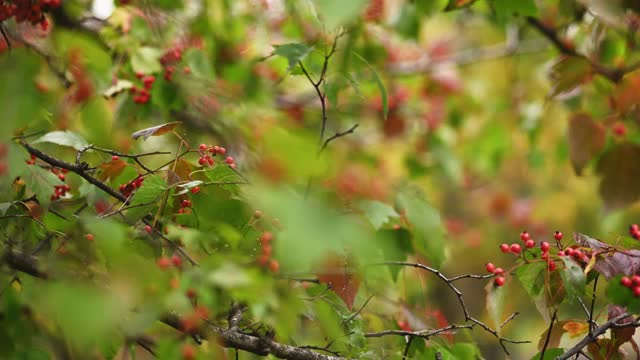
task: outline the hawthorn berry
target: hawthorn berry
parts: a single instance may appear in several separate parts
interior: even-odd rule
[[[180,267],[182,264],[182,259],[177,255],[173,255],[171,258],[171,260],[172,264],[176,267]]]
[[[535,247],[535,241],[530,239],[525,242],[525,247],[529,249]]]
[[[575,251],[574,249],[569,247],[568,249],[567,247],[564,251],[567,256],[573,256],[573,254]]]
[[[258,260],[259,265],[264,267],[265,266],[269,263],[270,257],[267,255],[261,255]]]
[[[522,231],[520,235],[520,239],[524,242],[531,239],[530,234],[525,230],[523,231]]]
[[[262,254],[267,256],[271,256],[272,252],[272,246],[270,245],[263,245],[262,250]]]
[[[634,286],[632,290],[635,297],[640,297],[640,286],[636,286],[635,288]]]
[[[225,163],[229,165],[234,164],[234,158],[230,156],[229,156],[225,159]]]
[[[518,244],[515,243],[510,246],[510,251],[514,253],[515,254],[519,254],[522,250],[521,246]]]
[[[496,287],[500,287],[504,285],[506,282],[506,278],[502,276],[499,276],[494,279],[494,284]]]
[[[192,190],[190,190],[192,194],[196,194],[200,192],[201,188],[200,190],[200,187],[196,186],[194,187],[190,189]]]
[[[632,284],[632,280],[627,276],[623,276],[620,281],[621,285],[625,286],[623,287],[631,288]]]
[[[65,181],[65,174],[61,173],[60,174],[59,172],[58,177],[61,181]]]
[[[94,239],[94,235],[90,233],[88,234],[86,234],[85,237],[88,241],[93,241]]]
[[[565,252],[563,251],[559,251],[557,255],[561,257],[566,256]]]
[[[556,269],[556,263],[554,261],[550,260],[549,262],[548,260],[548,269],[551,273],[552,272]]]
[[[199,164],[201,165],[205,165],[207,162],[206,158],[202,157],[200,157],[198,161]]]
[[[554,236],[555,240],[559,241],[562,240],[563,237],[563,233],[559,231],[555,231]]]
[[[640,286],[640,276],[638,275],[633,275],[631,278],[631,279],[633,286]]]
[[[493,263],[490,262],[486,264],[485,267],[487,271],[487,272],[491,273],[495,273],[496,267]]]
[[[112,161],[118,161],[120,159],[118,155],[113,155],[112,157]]]
[[[280,266],[279,262],[277,260],[273,259],[269,261],[269,270],[274,274],[279,272]]]
[[[505,273],[504,269],[503,269],[499,267],[495,269],[493,273],[497,275],[500,275]]]
[[[510,248],[508,244],[504,243],[500,245],[500,248],[501,252],[506,253],[510,252]]]
[[[273,238],[273,234],[271,232],[267,231],[266,231],[264,232],[263,232],[260,238],[261,243],[263,244],[267,244],[272,241]]]
[[[195,289],[191,288],[188,288],[185,293],[188,298],[191,299],[195,299],[197,297],[197,293]]]
[[[613,127],[613,132],[616,136],[621,137],[625,136],[627,130],[624,124],[620,122],[617,122]]]
[[[218,147],[215,151],[221,155],[225,155],[226,153],[226,148],[222,147]]]
[[[146,232],[150,234],[154,231],[153,230],[151,226],[149,225],[145,225],[144,230]]]
[[[162,257],[157,260],[157,266],[161,269],[168,269],[172,264],[172,260],[167,257]]]
[[[203,143],[199,145],[199,150],[201,151],[205,151],[207,149],[207,145]]]
[[[186,344],[181,347],[182,360],[195,360],[196,358],[196,348],[189,344]]]
[[[542,242],[540,246],[541,250],[544,252],[548,252],[550,249],[550,244],[547,242]]]

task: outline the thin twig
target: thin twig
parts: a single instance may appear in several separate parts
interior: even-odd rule
[[[342,132],[337,132],[332,136],[325,140],[322,146],[319,150],[318,153],[320,153],[328,146],[330,142],[341,137],[345,136],[354,132],[356,128],[358,128],[359,124],[354,124],[354,125],[347,130],[346,130]]]
[[[547,333],[543,347],[540,354],[540,359],[544,359],[544,355],[547,349],[550,340],[553,327],[554,324],[557,319],[557,314],[558,310],[556,308],[552,316]]]

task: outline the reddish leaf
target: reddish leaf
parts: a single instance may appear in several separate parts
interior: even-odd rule
[[[612,337],[615,341],[616,345],[620,346],[625,343],[631,340],[635,333],[636,327],[629,327],[627,328],[618,328],[612,329]],[[608,316],[607,320],[610,320],[625,313],[626,309],[623,307],[616,305],[608,305]],[[633,317],[629,317],[618,322],[620,324],[630,323],[634,321]]]
[[[100,165],[99,168],[102,170],[99,175],[98,178],[103,181],[109,178],[114,179],[123,172],[127,164],[124,160],[114,160]]]
[[[593,268],[608,279],[623,274],[630,276],[640,271],[640,250],[622,250],[610,253],[604,256],[598,256]],[[598,240],[579,233],[574,233],[574,240],[581,246],[590,248],[595,252],[604,252],[611,248],[611,246]]]
[[[568,136],[570,160],[577,175],[580,175],[584,167],[597,155],[604,149],[606,137],[606,130],[602,124],[594,121],[589,115],[582,113],[574,113],[569,120]]]
[[[640,146],[627,143],[623,143],[606,152],[602,157],[598,163],[597,172],[603,176],[600,185],[600,194],[604,202],[605,211],[613,210],[631,204],[640,198],[640,182],[637,181],[640,177],[640,167],[636,165],[639,158],[640,160]]]
[[[149,136],[157,136],[162,135],[172,130],[181,122],[171,122],[144,129],[137,131],[132,134],[132,139],[136,139],[142,136],[145,141]]]
[[[344,257],[333,254],[326,258],[322,266],[321,265],[322,270],[317,275],[319,281],[330,286],[331,290],[342,299],[350,310],[353,308],[353,303],[359,287],[360,281],[358,277],[349,263]]]

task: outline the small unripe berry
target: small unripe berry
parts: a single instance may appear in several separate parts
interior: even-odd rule
[[[535,241],[530,239],[525,242],[525,247],[529,249],[530,248],[536,247],[535,246]]]
[[[519,254],[522,250],[521,246],[518,244],[515,243],[510,246],[510,251],[514,253],[515,254]]]
[[[500,245],[500,248],[501,252],[506,253],[510,252],[510,248],[508,244],[504,243]]]
[[[162,257],[157,260],[157,266],[163,270],[169,268],[171,265],[172,264],[170,259],[166,257]]]
[[[629,277],[625,276],[623,276],[620,281],[621,285],[623,285],[625,287],[630,288],[632,285],[632,281]]]
[[[154,231],[153,230],[151,226],[149,225],[145,225],[144,230],[146,232],[150,234]]]
[[[85,237],[88,241],[93,241],[94,239],[94,235],[90,233],[88,234],[86,234]]]
[[[496,266],[492,263],[490,262],[486,264],[485,267],[488,273],[494,273],[496,269]]]
[[[494,279],[494,285],[498,287],[499,287],[503,286],[506,282],[506,278],[501,276],[499,276]]]
[[[503,269],[499,267],[498,268],[497,267],[493,273],[497,275],[500,275],[505,273],[504,269]]]
[[[530,239],[531,239],[530,235],[526,230],[522,232],[521,231],[520,237],[523,242],[525,242]]]
[[[182,265],[182,260],[178,255],[174,255],[171,257],[171,261],[174,266],[179,267]]]
[[[547,242],[542,242],[540,246],[541,250],[544,252],[548,252],[550,249],[550,244]]]
[[[117,161],[119,160],[119,156],[117,155],[113,155],[112,157],[112,161]]]
[[[563,236],[563,233],[559,231],[555,231],[554,236],[555,239],[559,241],[562,240]]]

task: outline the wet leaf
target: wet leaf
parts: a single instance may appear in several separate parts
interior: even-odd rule
[[[623,143],[607,151],[600,159],[597,166],[597,171],[602,177],[599,189],[602,198],[604,202],[605,211],[611,211],[628,205],[636,201],[640,198],[640,182],[636,181],[640,178],[640,168],[637,164],[637,160],[640,159],[640,146],[628,143]]]
[[[589,115],[582,113],[574,113],[569,120],[568,134],[569,152],[570,160],[577,175],[581,175],[582,171],[586,165],[604,149],[606,137],[606,130],[602,124],[594,121]]]
[[[132,139],[136,139],[142,136],[144,140],[151,136],[157,136],[162,135],[171,131],[178,125],[182,122],[171,122],[144,129],[137,131],[132,134]]]

